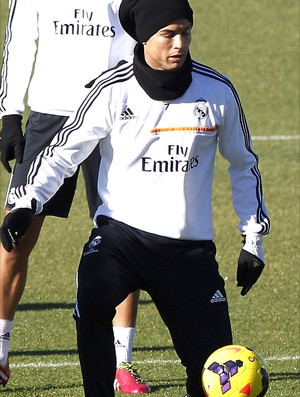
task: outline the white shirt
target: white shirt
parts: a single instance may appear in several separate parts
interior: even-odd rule
[[[60,186],[65,176],[70,176],[95,147],[99,141],[102,159],[99,172],[98,189],[104,204],[98,208],[95,216],[102,214],[148,232],[177,239],[208,240],[213,239],[212,204],[212,189],[215,154],[217,147],[230,164],[229,170],[232,187],[234,208],[240,220],[240,231],[245,233],[251,219],[255,219],[264,234],[268,233],[269,222],[262,194],[260,173],[257,167],[257,158],[251,148],[251,142],[244,114],[238,97],[230,81],[210,68],[194,62],[192,83],[182,97],[168,102],[152,100],[143,90],[133,74],[132,65],[131,60],[114,71],[109,71],[96,81],[77,112],[69,119],[63,129],[32,165],[28,175],[28,185],[20,187],[15,208],[30,206],[32,197],[38,201],[38,213],[44,204]]]
[[[10,114],[21,114],[25,107],[24,102],[25,94],[28,87],[28,104],[33,111],[51,114],[68,116],[81,102],[82,97],[86,95],[84,86],[103,71],[113,66],[121,59],[132,53],[135,42],[121,27],[118,16],[118,11],[121,0],[10,0],[5,43],[3,53],[3,62],[0,95],[0,117]]]

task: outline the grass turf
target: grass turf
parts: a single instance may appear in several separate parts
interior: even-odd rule
[[[217,69],[231,78],[241,97],[253,138],[264,136],[266,140],[254,140],[253,145],[260,158],[260,166],[263,176],[265,197],[272,222],[271,234],[265,239],[264,248],[267,267],[257,284],[246,297],[241,297],[235,285],[236,262],[242,244],[236,226],[238,221],[232,209],[226,162],[217,156],[214,192],[214,215],[216,240],[220,269],[226,281],[235,342],[252,346],[265,358],[271,380],[270,397],[296,397],[299,393],[299,177],[299,48],[299,5],[297,1],[266,0],[253,2],[243,2],[236,0],[205,2],[193,0],[195,19],[191,51],[194,58]],[[78,397],[83,395],[81,378],[76,349],[76,339],[72,313],[75,291],[75,274],[82,244],[88,236],[91,226],[85,201],[83,180],[80,178],[74,203],[69,220],[51,218],[47,219],[38,244],[31,257],[27,285],[17,313],[12,338],[10,359],[12,370],[11,382],[0,393],[13,397]],[[154,397],[175,397],[184,394],[185,374],[177,359],[168,334],[147,294],[142,292],[138,316],[137,332],[133,356],[142,376],[151,383]],[[3,204],[9,174],[0,166],[0,197]],[[8,1],[0,0],[1,38],[2,43]],[[290,136],[295,139],[278,140],[281,135]]]

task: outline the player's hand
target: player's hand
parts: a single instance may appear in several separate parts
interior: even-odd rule
[[[240,253],[238,261],[237,274],[237,286],[242,287],[241,294],[243,296],[247,294],[247,293],[256,282],[260,276],[265,266],[264,262],[259,258],[253,254],[243,249],[242,249]]]
[[[0,229],[0,237],[2,244],[6,251],[11,252],[13,249],[14,245],[18,245],[20,240],[24,235],[30,226],[33,220],[34,213],[34,209],[28,208],[20,208],[6,215],[3,221],[3,223]]]
[[[0,159],[2,163],[6,170],[10,173],[12,170],[9,161],[16,159],[17,163],[22,163],[23,158],[24,146],[24,142],[21,123],[22,119],[22,115],[7,115],[2,117],[2,129],[0,133],[0,149],[1,155]]]

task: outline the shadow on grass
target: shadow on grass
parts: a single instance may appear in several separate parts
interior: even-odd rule
[[[27,393],[19,396],[21,397],[29,394],[41,392],[65,390],[80,389],[82,388],[82,383],[76,383],[76,384],[60,386],[51,386],[35,387],[29,388],[31,387],[16,387],[4,389],[2,392],[3,394],[22,393]],[[162,384],[157,386],[153,386],[151,390],[152,394],[161,390],[167,390],[176,387],[185,387],[185,381],[181,379],[171,379],[169,384]],[[124,394],[116,392],[116,396],[122,395]]]
[[[19,351],[14,351],[10,352],[10,356],[16,356],[14,357],[21,356],[50,356],[69,355],[77,355],[78,353],[76,349],[70,349],[66,350],[39,350]]]
[[[300,373],[298,372],[294,373],[290,372],[289,373],[285,372],[281,373],[271,373],[269,374],[271,382],[278,381],[287,380],[300,379]]]
[[[161,384],[153,386],[155,382],[156,383],[157,383],[157,379],[152,381],[148,379],[149,383],[150,385],[151,383],[151,393],[153,396],[155,392],[158,392],[162,390],[166,390],[178,387],[183,388],[184,388],[186,384],[185,379],[170,379],[170,381],[169,383]]]
[[[153,384],[157,383],[157,379],[148,379],[149,383],[151,384],[152,390],[152,394],[161,390],[165,390],[169,388],[180,387],[185,387],[185,379],[181,378],[182,379],[172,379],[168,380],[168,383],[155,385]],[[278,381],[287,380],[295,380],[300,379],[300,373],[292,373],[285,372],[281,373],[270,373],[270,381],[274,382]]]
[[[40,302],[38,303],[27,303],[19,304],[18,307],[18,311],[35,311],[54,310],[59,310],[74,309],[75,303],[75,302],[70,303],[60,302]],[[139,304],[142,305],[146,305],[151,304],[153,303],[151,299],[147,300],[140,300]]]
[[[154,347],[156,346],[146,347],[135,347],[134,346],[133,351],[140,352],[154,352],[169,351],[173,351],[174,349],[173,345],[168,345],[170,346],[160,346]]]
[[[64,309],[74,309],[75,303],[65,303],[61,302],[55,303],[48,302],[50,303],[26,303],[18,305],[18,311],[38,311]]]
[[[10,356],[20,357],[21,356],[53,356],[76,355],[78,354],[77,349],[70,349],[66,350],[40,350],[16,351],[12,351],[10,352]],[[151,351],[156,352],[172,350],[174,349],[173,346],[161,346],[159,347],[144,347],[134,348],[133,351],[140,352],[138,351],[142,352]]]
[[[79,383],[68,385],[55,386],[51,385],[40,387],[17,387],[7,388],[2,390],[1,393],[5,393],[7,394],[19,392],[17,393],[25,392],[27,397],[28,391],[30,394],[38,392],[49,391],[54,390],[52,391],[60,390],[64,390],[77,389],[82,388],[82,383],[79,382]],[[20,395],[20,397],[24,396]]]

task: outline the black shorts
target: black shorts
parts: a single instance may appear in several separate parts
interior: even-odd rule
[[[103,352],[110,343],[110,334],[98,336],[99,329],[107,329],[115,313],[114,308],[125,299],[128,293],[141,289],[148,292],[170,332],[176,351],[187,371],[188,378],[187,385],[188,391],[191,395],[202,396],[201,371],[207,357],[219,347],[233,343],[224,281],[219,272],[215,257],[216,249],[213,241],[192,241],[180,240],[154,235],[134,228],[112,219],[100,216],[97,219],[98,228],[93,229],[89,240],[84,247],[78,271],[78,291],[75,318],[79,320],[79,346],[84,345],[84,354],[87,353],[87,363],[83,363],[82,368],[89,378],[99,359],[99,352]],[[95,340],[90,334],[92,328],[97,329]],[[108,360],[105,356],[104,361],[108,366]]]
[[[13,207],[14,188],[21,185],[26,184],[27,176],[29,168],[32,162],[36,157],[51,141],[56,133],[60,131],[68,118],[67,116],[59,116],[35,112],[31,111],[26,125],[25,138],[25,149],[22,164],[16,163],[8,188],[7,197],[5,205],[6,209],[11,210]],[[41,215],[51,215],[59,217],[67,218],[71,207],[76,188],[79,168],[72,177],[65,179],[64,183],[53,197],[45,204]],[[99,147],[97,146],[92,154],[82,163],[82,167],[85,180],[88,204],[91,218],[93,216],[96,209],[101,202],[98,196],[97,187],[98,172],[100,163],[100,156]]]

